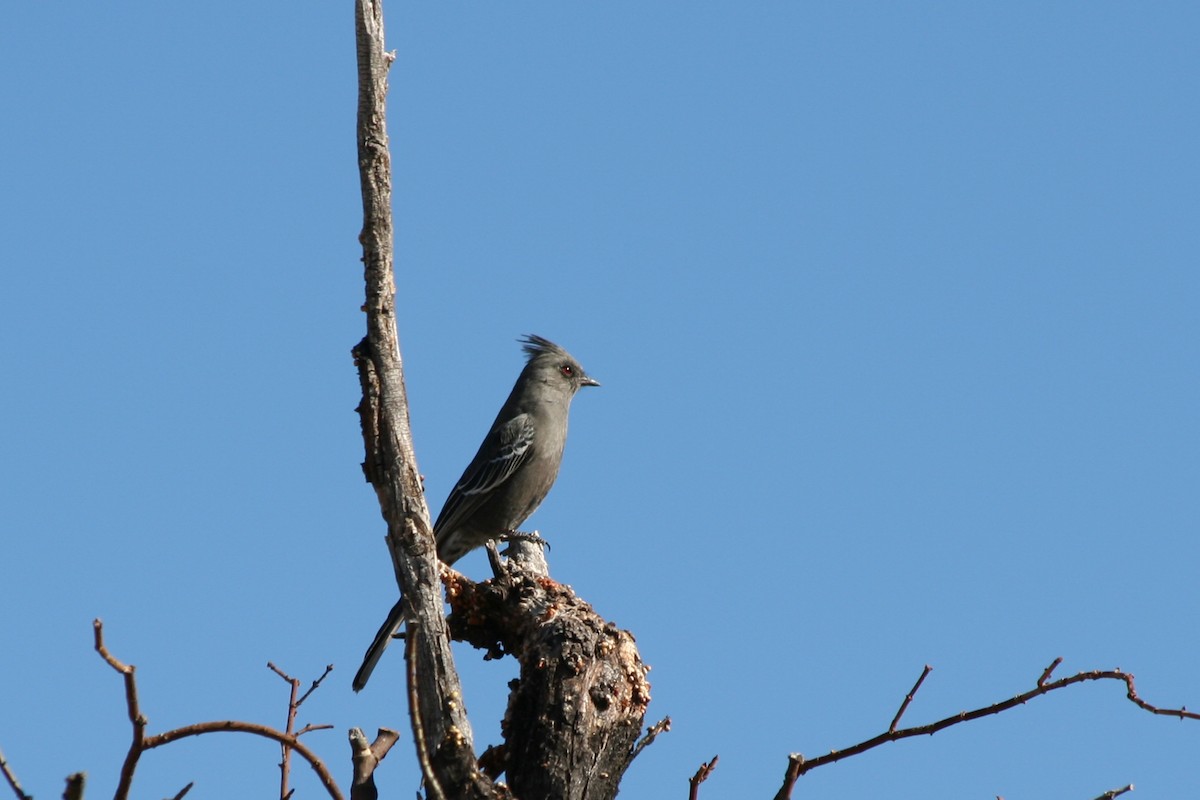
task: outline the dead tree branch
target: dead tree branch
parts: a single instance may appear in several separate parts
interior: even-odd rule
[[[314,681],[306,693],[298,699],[300,680],[289,676],[270,661],[266,666],[290,685],[290,694],[285,733],[290,736],[297,736],[313,730],[332,728],[332,725],[307,725],[299,732],[295,732],[295,722],[299,707],[319,686],[332,670],[333,664],[327,665],[322,675]],[[290,761],[291,747],[287,744],[281,744],[281,761],[279,765],[281,771],[280,790],[280,800],[287,800],[291,793],[289,789]]]
[[[121,770],[118,786],[114,796],[118,800],[125,800],[129,795],[136,766],[143,752],[186,737],[219,732],[243,732],[265,737],[293,750],[308,762],[333,800],[342,800],[342,794],[321,759],[293,735],[260,724],[229,720],[197,723],[147,737],[145,731],[148,721],[141,711],[138,697],[134,666],[122,663],[109,652],[103,640],[103,625],[100,619],[93,621],[95,650],[112,668],[123,676],[124,680],[128,715],[133,727],[133,739]]]
[[[707,780],[715,768],[720,757],[716,755],[708,762],[701,764],[697,771],[689,780],[689,800],[698,800],[699,794],[699,788],[702,783]]]
[[[644,749],[654,742],[659,734],[670,731],[671,725],[671,718],[667,716],[647,729],[645,734],[636,744],[630,757],[631,761],[637,758]]]
[[[954,725],[1002,712],[1054,691],[1087,681],[1112,680],[1123,682],[1126,687],[1126,697],[1140,708],[1153,714],[1200,720],[1200,715],[1185,708],[1176,709],[1160,707],[1147,702],[1137,694],[1133,675],[1118,669],[1085,671],[1054,681],[1049,680],[1053,672],[1063,662],[1061,657],[1055,659],[1040,675],[1034,688],[1011,698],[987,706],[964,712],[924,725],[901,729],[895,728],[932,667],[926,666],[913,688],[905,699],[887,731],[872,738],[840,750],[833,750],[823,756],[808,761],[799,753],[791,754],[783,783],[775,800],[788,800],[798,777],[817,767],[859,754],[889,742],[921,735],[931,735]],[[1130,791],[1131,787],[1117,791]]]
[[[18,800],[32,800],[31,796],[24,793],[18,780],[2,752],[0,752],[0,771],[12,789]]]
[[[363,250],[367,335],[353,350],[363,395],[359,410],[365,450],[364,474],[375,489],[388,530],[388,543],[399,588],[406,600],[408,633],[420,629],[420,647],[413,650],[418,681],[412,720],[420,722],[422,745],[429,754],[430,773],[425,775],[428,785],[440,784],[451,797],[494,797],[492,782],[478,771],[473,749],[472,735],[450,649],[439,583],[439,570],[428,509],[425,501],[414,452],[396,322],[390,156],[386,122],[387,74],[394,56],[385,51],[381,0],[357,0],[355,7],[359,87],[357,133],[359,167],[364,219],[360,240]]]
[[[375,769],[399,738],[399,732],[390,729],[380,728],[374,743],[368,743],[365,735],[360,728],[352,728],[348,734],[352,752],[353,778],[350,794],[350,800],[377,800],[378,793],[373,776]]]
[[[86,774],[82,772],[78,772],[68,776],[66,780],[66,785],[63,795],[63,800],[83,800],[85,784],[86,784]]]

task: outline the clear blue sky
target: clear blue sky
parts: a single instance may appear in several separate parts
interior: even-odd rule
[[[701,760],[722,756],[702,798],[771,797],[793,750],[816,756],[879,733],[926,662],[936,667],[905,720],[920,723],[1017,694],[1060,654],[1060,673],[1119,666],[1134,672],[1148,701],[1200,708],[1200,543],[1200,223],[1200,8],[1194,3],[392,3],[388,8],[400,322],[418,452],[434,512],[476,447],[522,364],[516,337],[531,331],[561,342],[605,385],[576,398],[564,471],[531,525],[552,541],[552,573],[636,636],[653,681],[652,720],[670,714],[676,725],[630,769],[623,798],[681,797]],[[104,618],[113,652],[136,666],[152,733],[199,720],[238,718],[283,725],[287,693],[267,660],[308,681],[331,661],[337,668],[299,720],[337,726],[306,739],[347,780],[347,727],[400,726],[406,737],[378,774],[389,797],[417,791],[397,657],[387,658],[367,692],[352,696],[349,678],[395,592],[376,502],[359,469],[358,384],[348,351],[363,333],[351,3],[94,3],[12,2],[0,27],[0,199],[4,268],[0,278],[2,567],[0,591],[0,745],[31,793],[56,797],[68,771],[89,771],[89,798],[110,794],[129,736],[119,679],[91,652],[91,618]],[[1200,726],[1138,712],[1116,684],[1084,686],[972,725],[886,747],[802,778],[796,797],[1089,798],[1132,781],[1137,800],[1197,795]],[[136,796],[167,797],[194,778],[193,798],[270,797],[277,780],[275,746],[230,735],[183,742],[143,758]],[[480,750],[495,740],[512,663],[490,663],[458,650]],[[321,796],[307,769],[296,767],[298,798]],[[484,577],[476,555],[461,566]]]

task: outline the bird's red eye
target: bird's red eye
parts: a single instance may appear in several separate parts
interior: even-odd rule
[[[571,377],[574,375],[574,371],[573,367],[569,364],[564,364],[561,368],[561,372],[565,375],[563,376]]]

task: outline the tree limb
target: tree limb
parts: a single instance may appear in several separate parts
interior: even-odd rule
[[[193,724],[148,737],[144,734],[148,721],[141,711],[138,697],[134,666],[122,663],[109,652],[103,640],[103,623],[97,618],[93,623],[95,649],[110,666],[124,677],[128,716],[133,726],[133,739],[122,768],[114,800],[124,800],[128,797],[137,763],[144,751],[168,744],[181,738],[209,733],[232,731],[249,733],[269,738],[295,751],[308,762],[333,800],[342,800],[342,794],[321,759],[294,736],[260,724],[229,720]]]
[[[381,0],[357,0],[355,7],[359,86],[357,136],[364,220],[360,239],[363,249],[367,335],[353,350],[363,394],[359,410],[365,449],[364,474],[375,489],[388,530],[388,544],[399,589],[405,599],[409,635],[416,625],[422,633],[413,654],[418,681],[413,712],[414,732],[429,755],[430,773],[425,775],[427,783],[441,785],[450,797],[493,797],[492,782],[479,772],[475,759],[471,731],[449,645],[432,530],[414,453],[396,322],[390,158],[386,125],[387,73],[394,56],[385,51]]]
[[[1054,670],[1062,661],[1061,657],[1056,659],[1042,672],[1033,689],[1010,698],[987,706],[964,712],[924,725],[901,729],[895,727],[932,667],[926,666],[913,688],[905,699],[888,730],[874,737],[841,750],[833,750],[823,756],[808,761],[799,753],[791,754],[783,783],[775,800],[787,800],[798,777],[817,767],[859,754],[888,742],[921,735],[931,735],[951,726],[1008,710],[1048,693],[1082,682],[1100,680],[1114,680],[1123,682],[1126,686],[1128,699],[1140,708],[1153,714],[1200,720],[1200,715],[1185,708],[1176,709],[1159,707],[1145,701],[1137,693],[1133,675],[1118,669],[1085,671],[1054,681],[1049,680]]]
[[[708,779],[718,762],[719,756],[716,755],[708,762],[701,764],[697,771],[689,780],[689,800],[698,800],[699,794],[699,788],[702,783]]]
[[[24,793],[18,780],[2,752],[0,752],[0,774],[4,774],[3,775],[15,794],[18,800],[32,800],[31,796]]]

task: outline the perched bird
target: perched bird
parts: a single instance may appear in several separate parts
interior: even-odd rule
[[[547,495],[558,474],[567,435],[569,407],[574,394],[583,386],[599,386],[570,354],[549,340],[530,334],[521,339],[527,362],[476,454],[448,496],[434,525],[438,558],[449,566],[476,547],[515,531],[534,512]],[[403,598],[396,603],[366,653],[352,684],[355,691],[363,689],[383,652],[404,621]]]

